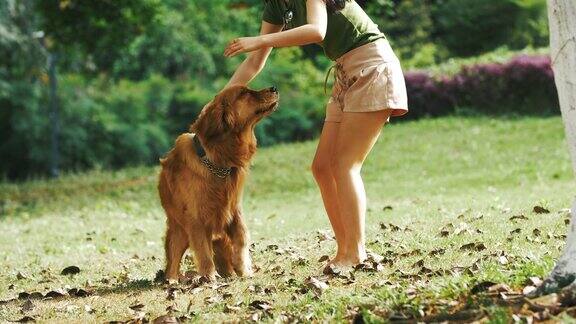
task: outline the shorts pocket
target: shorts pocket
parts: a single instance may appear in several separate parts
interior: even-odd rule
[[[386,105],[388,93],[388,87],[390,79],[390,68],[388,63],[382,63],[382,64],[366,67],[361,70],[356,81],[348,90],[345,98],[346,106],[353,110],[354,109],[370,107],[381,107]]]

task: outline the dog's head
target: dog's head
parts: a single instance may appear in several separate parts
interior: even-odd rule
[[[257,91],[241,86],[234,86],[224,90],[220,93],[209,103],[204,107],[197,120],[191,127],[191,131],[201,136],[204,141],[212,141],[220,137],[236,135],[253,130],[254,126],[264,117],[273,112],[278,107],[279,94],[275,87],[268,88]]]

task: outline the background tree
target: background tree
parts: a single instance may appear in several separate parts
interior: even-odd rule
[[[0,68],[0,139],[0,152],[4,152],[0,161],[0,169],[5,175],[13,176],[21,171],[25,172],[34,167],[30,161],[37,159],[48,160],[48,154],[40,148],[48,146],[48,138],[43,131],[49,122],[43,116],[43,108],[41,104],[42,85],[47,83],[48,77],[44,70],[46,62],[46,54],[37,38],[42,35],[36,32],[36,25],[38,21],[38,16],[33,9],[34,1],[28,0],[21,1],[0,1]],[[43,172],[48,168],[37,170]],[[31,146],[25,143],[36,143]]]
[[[145,32],[150,28],[155,25],[160,2],[156,0],[130,0],[116,1],[112,0],[92,1],[63,0],[36,1],[37,9],[43,19],[40,27],[45,31],[48,38],[54,41],[55,51],[71,50],[76,49],[81,50],[89,60],[88,64],[94,64],[99,71],[109,71],[124,47],[128,45],[134,37]]]
[[[566,134],[572,159],[573,169],[576,173],[576,3],[572,0],[548,0],[548,4],[550,27],[551,57],[559,95],[562,114],[566,129]],[[576,292],[576,200],[571,210],[572,215],[565,248],[563,253],[549,277],[544,282],[538,291],[539,294],[549,293],[565,287],[571,291]]]

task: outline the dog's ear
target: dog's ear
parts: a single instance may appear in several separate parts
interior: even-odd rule
[[[234,112],[226,96],[218,95],[209,103],[204,107],[195,123],[190,127],[190,131],[201,135],[206,140],[210,140],[225,134],[234,127],[235,119]]]

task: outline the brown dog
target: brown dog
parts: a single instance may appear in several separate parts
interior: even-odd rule
[[[243,185],[248,169],[250,161],[256,150],[255,125],[264,117],[270,114],[277,106],[279,95],[275,87],[255,91],[244,87],[236,86],[224,90],[205,106],[197,119],[190,129],[191,133],[182,134],[176,139],[174,147],[161,162],[162,167],[158,187],[162,205],[167,215],[167,228],[165,242],[166,264],[165,278],[170,281],[178,280],[181,259],[188,246],[194,253],[194,260],[201,279],[214,280],[217,273],[224,277],[235,273],[240,276],[252,275],[252,268],[248,248],[249,234],[242,218],[241,200]]]

